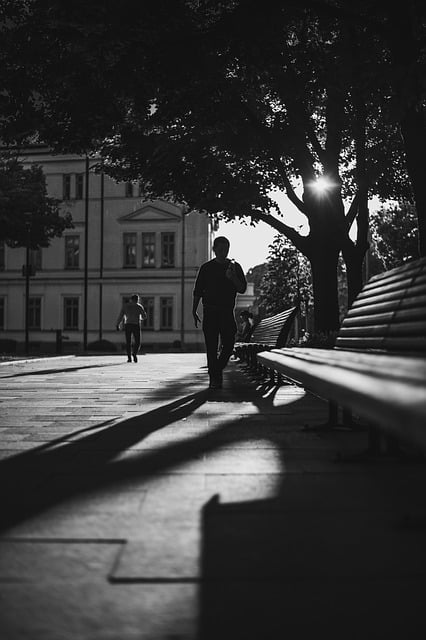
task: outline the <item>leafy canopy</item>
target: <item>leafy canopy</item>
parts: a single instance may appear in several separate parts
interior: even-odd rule
[[[343,181],[343,195],[351,197],[356,193],[355,121],[356,95],[367,107],[367,152],[370,189],[385,197],[407,196],[405,168],[401,159],[401,141],[385,107],[391,95],[388,56],[382,41],[362,18],[366,5],[353,13],[354,25],[349,29],[342,2],[288,2],[222,1],[168,0],[117,3],[93,0],[89,3],[34,0],[30,3],[6,3],[8,19],[3,26],[3,66],[6,80],[2,112],[4,134],[16,139],[33,130],[56,148],[77,151],[102,150],[107,160],[105,167],[115,178],[140,180],[148,197],[172,197],[196,209],[229,218],[249,216],[255,222],[276,206],[269,194],[274,189],[286,191],[293,203],[306,213],[310,182],[321,172],[329,172],[338,182]],[[294,195],[294,186],[305,186],[304,201]]]
[[[12,157],[1,157],[0,162],[0,239],[12,247],[26,246],[28,241],[31,248],[48,247],[51,238],[62,235],[65,228],[73,227],[70,214],[60,215],[59,202],[47,195],[46,180],[41,167],[35,166],[25,169],[21,163]]]

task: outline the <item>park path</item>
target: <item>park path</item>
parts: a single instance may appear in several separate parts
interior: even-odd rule
[[[76,356],[0,365],[0,481],[1,490],[0,565],[0,637],[5,640],[177,640],[298,638],[426,638],[426,620],[423,615],[426,568],[426,537],[424,493],[426,471],[424,463],[392,460],[357,464],[338,461],[337,454],[358,451],[366,446],[366,432],[311,433],[302,425],[323,423],[327,406],[295,385],[274,386],[251,377],[238,362],[229,363],[223,390],[207,391],[204,354],[142,354],[137,364],[128,364],[122,356]]]

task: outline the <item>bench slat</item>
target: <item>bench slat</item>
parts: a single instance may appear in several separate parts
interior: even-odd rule
[[[391,379],[406,378],[424,386],[426,379],[426,358],[420,358],[416,359],[398,355],[392,356],[392,367],[389,367],[390,355],[354,351],[350,352],[335,349],[303,348],[283,348],[257,354],[261,360],[266,354],[270,360],[276,356],[281,359],[285,357],[304,362],[306,367],[312,364],[332,365],[338,367],[363,372],[368,372],[373,375],[377,375]]]
[[[426,340],[420,336],[417,338],[408,336],[404,338],[369,337],[361,338],[338,338],[336,341],[336,347],[340,349],[348,349],[379,350],[393,352],[391,351],[407,352],[413,357],[422,353],[426,353]]]
[[[384,324],[388,324],[393,320],[397,322],[408,322],[414,320],[423,320],[426,316],[426,304],[424,307],[416,308],[404,308],[397,311],[391,311],[380,313],[374,313],[367,315],[347,316],[345,319],[344,325],[342,325],[342,330],[352,326],[357,326],[370,325],[371,323]]]
[[[415,286],[423,287],[426,283],[426,274],[413,269],[409,274],[407,273],[402,274],[399,278],[395,277],[391,279],[386,278],[384,273],[382,278],[374,281],[371,280],[367,283],[364,286],[358,297],[360,299],[373,295],[379,290],[386,292],[390,292],[411,287],[415,284]]]
[[[345,325],[339,332],[339,336],[344,338],[353,336],[353,337],[397,335],[401,335],[420,336],[424,334],[425,328],[424,324],[421,320],[417,322],[411,321],[401,322],[396,322],[390,326],[388,323],[350,326]]]
[[[377,281],[390,281],[395,279],[399,279],[409,274],[418,274],[426,271],[426,264],[420,264],[418,260],[414,260],[416,261],[411,261],[387,271],[387,272],[379,274],[372,276],[368,282],[365,286],[372,286]]]
[[[351,307],[346,316],[344,322],[349,318],[383,312],[391,312],[396,309],[400,310],[414,308],[425,308],[425,304],[426,296],[413,297],[409,296],[400,301],[399,304],[395,304],[394,300],[373,303],[369,306]]]
[[[406,296],[409,290],[410,296],[416,299],[417,298],[426,294],[426,287],[414,285],[413,287],[409,288],[405,287],[391,291],[385,291],[380,289],[371,296],[359,297],[355,300],[351,308],[352,309],[367,307],[383,302],[383,303],[388,302],[392,303],[397,306],[400,301]]]

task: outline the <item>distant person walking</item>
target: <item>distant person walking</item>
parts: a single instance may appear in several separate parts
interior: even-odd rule
[[[145,320],[147,316],[145,309],[139,302],[139,296],[135,294],[131,296],[129,303],[124,303],[116,322],[116,329],[120,331],[120,326],[124,321],[124,328],[126,340],[126,347],[128,359],[127,362],[132,362],[132,354],[133,356],[133,361],[137,362],[137,356],[141,342],[141,319]],[[133,338],[133,346],[132,343],[132,336]]]
[[[247,286],[246,278],[240,264],[228,258],[230,243],[226,237],[220,236],[214,240],[213,247],[215,258],[201,265],[196,280],[193,292],[193,314],[195,327],[201,322],[197,312],[200,300],[202,300],[203,310],[202,326],[206,345],[207,361],[210,383],[210,388],[217,389],[222,387],[222,373],[233,351],[237,328],[234,315],[236,293],[244,293]],[[219,339],[221,347],[218,353]]]

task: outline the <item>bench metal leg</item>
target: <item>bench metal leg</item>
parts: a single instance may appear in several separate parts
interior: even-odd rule
[[[342,421],[339,420],[340,410],[339,405],[332,401],[328,401],[328,418],[327,422],[317,425],[305,425],[303,430],[310,431],[324,431],[337,430],[352,431],[354,428],[351,411],[346,409],[342,409]]]
[[[348,428],[352,429],[354,428],[353,415],[351,410],[349,409],[343,409],[342,412],[342,421],[344,426]]]
[[[366,449],[361,451],[346,455],[339,453],[337,457],[337,462],[359,462],[359,463],[384,461],[388,460],[392,461],[411,462],[424,462],[424,455],[420,452],[414,452],[410,453],[404,450],[403,445],[394,437],[385,434],[375,427],[369,424],[368,429],[368,444]]]

